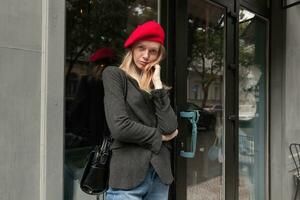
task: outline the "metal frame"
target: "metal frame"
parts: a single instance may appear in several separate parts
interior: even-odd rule
[[[185,103],[187,98],[185,90],[187,86],[186,80],[180,77],[186,77],[186,69],[179,66],[186,66],[187,56],[187,12],[187,0],[175,0],[175,19],[176,23],[175,30],[175,50],[174,55],[175,69],[176,67],[175,74],[175,81],[176,79],[175,85],[176,91],[175,96],[177,108],[176,109],[178,113],[184,109]],[[184,158],[180,157],[180,156],[176,156],[176,158],[174,161],[176,169],[180,168],[185,170],[175,170],[175,177],[178,178],[179,182],[177,180],[175,187],[176,194],[175,199],[186,200],[186,172],[187,164]],[[185,135],[184,133],[179,135],[176,143],[176,147],[175,154],[179,155],[179,151],[181,148],[180,143]],[[179,119],[179,126],[184,126]]]
[[[166,43],[165,41],[166,49],[166,58],[163,62],[163,65],[168,67],[163,67],[161,72],[162,76],[162,79],[166,81],[168,85],[174,87],[175,82],[174,79],[175,68],[174,70],[175,63],[174,60],[175,45],[174,41],[175,23],[174,25],[175,17],[175,2],[172,0],[166,0],[162,1],[160,0],[160,6],[161,12],[160,10],[161,15],[160,22],[162,26],[163,26],[166,33]],[[177,166],[175,161],[177,158],[177,151],[178,151],[175,143],[173,143],[173,152],[171,156],[171,159],[175,162],[172,162],[172,168],[173,172],[177,172]],[[170,188],[169,194],[169,199],[175,200],[176,198],[176,186],[173,181],[173,183]],[[176,106],[176,98],[174,98],[175,94],[171,93],[170,95],[171,103],[175,111],[177,111],[178,110]]]
[[[266,3],[266,5],[260,5],[256,2],[258,1],[248,0],[240,0],[240,5],[247,8],[248,10],[253,12],[265,18],[269,18],[270,12],[269,6],[268,4],[270,3]]]
[[[266,83],[266,106],[265,110],[266,116],[265,121],[266,119],[266,132],[267,134],[265,140],[265,158],[266,162],[265,169],[266,170],[265,175],[265,196],[266,200],[270,200],[270,47],[270,21],[266,18],[267,23],[266,34],[267,41],[266,46],[266,67],[265,71],[266,77],[265,75]]]
[[[300,0],[298,0],[292,3],[288,3],[288,0],[282,0],[282,7],[283,9],[287,9],[297,5],[300,4]]]
[[[239,166],[238,159],[238,126],[239,128],[238,119],[238,86],[239,82],[238,63],[239,33],[239,27],[238,23],[239,15],[239,2],[235,2],[232,6],[228,8],[227,16],[226,45],[226,54],[225,95],[225,109],[226,113],[225,124],[225,199],[238,200],[238,170]]]

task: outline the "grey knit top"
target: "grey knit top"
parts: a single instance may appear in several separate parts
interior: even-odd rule
[[[139,185],[144,179],[151,163],[163,183],[170,184],[173,180],[171,169],[170,152],[171,145],[162,141],[162,134],[166,134],[171,133],[177,129],[177,117],[171,106],[168,91],[165,89],[160,89],[154,90],[149,93],[140,89],[136,80],[131,77],[119,68],[110,66],[104,70],[102,76],[104,87],[104,101],[106,120],[114,141],[112,145],[112,155],[110,163],[110,173],[109,184],[111,188],[129,189]],[[126,89],[126,98],[124,98]]]

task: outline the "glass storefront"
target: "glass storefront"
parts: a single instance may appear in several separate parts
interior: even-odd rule
[[[95,145],[101,142],[103,125],[97,120],[103,111],[102,107],[96,106],[102,104],[101,87],[98,70],[102,67],[109,65],[118,65],[125,52],[123,44],[129,33],[139,24],[149,20],[159,21],[159,17],[165,17],[161,6],[166,4],[159,5],[160,0],[106,0],[98,1],[66,0],[66,45],[65,80],[65,150],[64,173],[64,200],[87,200],[96,198],[85,194],[80,190],[79,182],[88,154]],[[227,34],[234,34],[233,26],[229,26],[227,12],[228,6],[205,0],[186,0],[186,7],[182,8],[187,16],[186,21],[179,31],[186,31],[185,44],[181,44],[187,51],[187,55],[180,58],[186,60],[186,65],[177,66],[176,61],[173,66],[168,66],[175,77],[179,67],[186,69],[186,74],[176,79],[182,79],[187,85],[181,88],[175,84],[174,91],[184,95],[185,111],[198,111],[200,115],[197,125],[196,149],[193,156],[183,159],[184,165],[176,168],[174,174],[183,169],[185,176],[181,186],[186,192],[184,199],[191,200],[218,200],[225,199],[225,128],[226,116],[225,108],[226,90],[225,86],[227,82],[225,75],[228,70],[226,64],[228,57]],[[239,77],[230,77],[235,80],[239,79],[239,89],[231,89],[239,91],[239,166],[234,166],[239,173],[238,200],[258,200],[265,199],[266,193],[266,175],[267,111],[267,39],[268,22],[246,9],[241,9],[239,19]],[[185,133],[181,148],[187,151],[192,149],[191,123],[187,121],[185,126],[186,130],[179,130]],[[112,51],[111,56],[104,59],[95,61],[90,59],[90,55],[103,48],[108,48]],[[176,41],[170,40],[177,34],[170,29],[166,41],[174,43],[174,47],[178,48]],[[178,26],[174,21],[168,21],[167,27]],[[174,151],[175,159],[181,156]],[[169,59],[177,61],[173,54]],[[181,103],[175,99],[175,106]],[[175,177],[177,183],[181,184],[180,180]],[[234,44],[231,49],[235,51]],[[176,194],[172,199],[177,199]]]
[[[239,36],[239,199],[244,200],[256,200],[265,199],[265,189],[266,165],[267,161],[266,157],[267,117],[267,100],[266,96],[267,92],[266,88],[267,80],[266,72],[267,50],[267,22],[263,19],[251,12],[245,9],[240,9],[239,31],[240,35]]]
[[[95,199],[95,197],[85,194],[80,190],[79,183],[80,179],[87,156],[95,144],[99,144],[102,140],[103,120],[99,119],[102,115],[103,111],[102,102],[103,96],[101,80],[99,79],[102,67],[109,65],[118,65],[125,52],[123,44],[129,33],[139,24],[145,21],[158,19],[158,0],[132,0],[128,1],[110,0],[90,0],[86,1],[78,0],[66,0],[66,49],[65,72],[65,148],[64,175],[64,200],[74,200]],[[97,60],[91,59],[90,56],[97,51],[104,48],[106,49],[104,54],[110,55]]]

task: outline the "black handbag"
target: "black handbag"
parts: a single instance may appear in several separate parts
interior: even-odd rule
[[[105,121],[104,124],[104,128],[103,132],[105,136],[101,145],[97,145],[94,149],[90,154],[87,162],[84,169],[83,174],[80,181],[80,186],[81,190],[88,194],[93,195],[98,195],[105,192],[108,188],[109,172],[109,167],[111,152],[110,147],[112,143],[112,139],[110,135],[109,130]],[[125,72],[121,69],[122,80],[123,78],[124,92],[124,99],[126,102],[127,94],[127,78]],[[103,119],[105,120],[105,117]]]
[[[80,186],[81,190],[88,194],[93,195],[98,195],[104,192],[108,189],[109,168],[110,152],[110,146],[113,140],[109,137],[105,137],[103,140],[102,145],[97,145],[93,151],[90,154],[87,162],[80,182]]]

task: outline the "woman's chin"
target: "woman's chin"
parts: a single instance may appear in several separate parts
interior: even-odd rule
[[[138,64],[137,67],[139,70],[144,72],[145,70],[146,72],[146,66],[144,66],[140,64]]]

